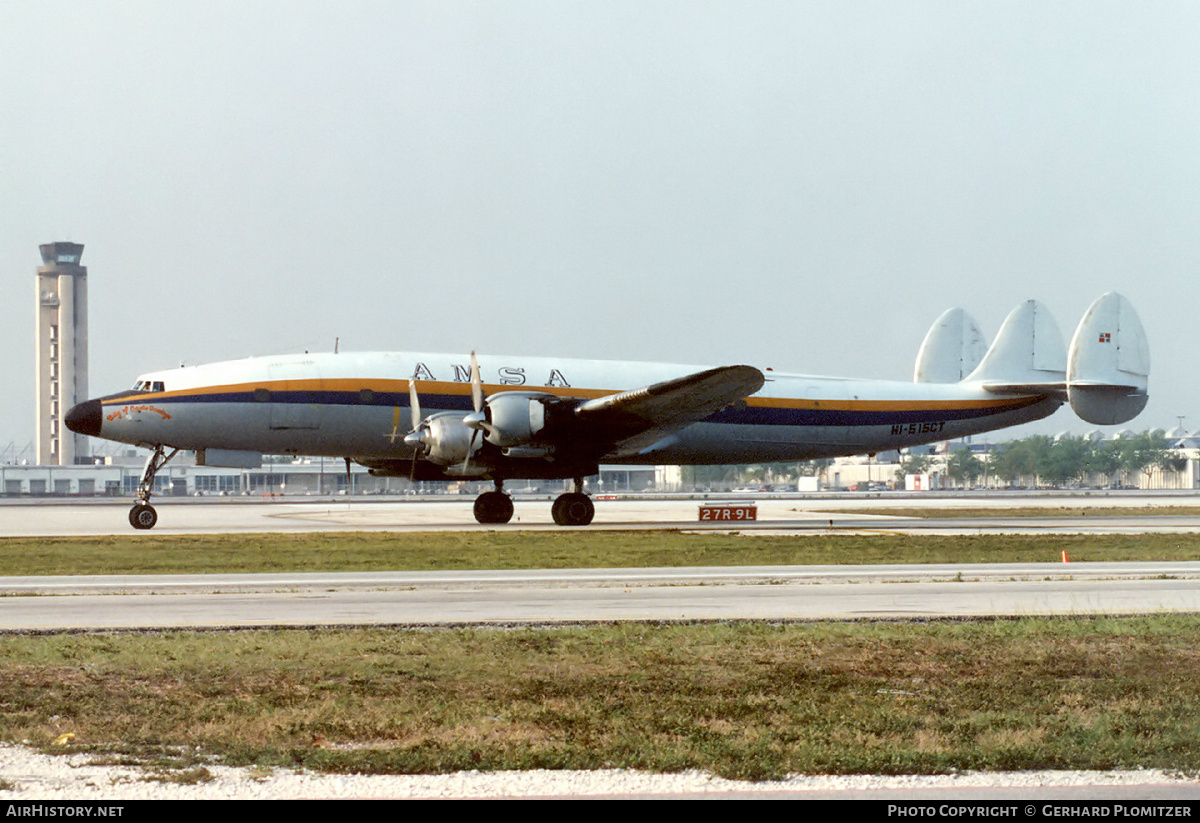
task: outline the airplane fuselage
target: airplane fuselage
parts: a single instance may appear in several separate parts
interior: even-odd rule
[[[310,354],[254,358],[142,374],[132,390],[85,401],[72,408],[64,421],[73,432],[151,448],[130,518],[134,528],[152,528],[158,517],[150,502],[155,476],[179,450],[194,450],[203,466],[255,467],[266,453],[339,456],[366,466],[374,473],[424,480],[462,478],[492,480],[496,489],[477,496],[474,516],[483,525],[510,522],[514,505],[502,486],[508,479],[571,478],[573,489],[556,498],[550,512],[558,525],[588,525],[595,512],[584,482],[603,463],[703,465],[794,461],[887,451],[979,434],[1047,417],[1065,402],[1088,423],[1113,425],[1134,418],[1148,401],[1149,348],[1137,314],[1122,296],[1111,291],[1092,303],[1066,349],[1054,320],[1036,301],[1026,301],[1011,312],[985,354],[977,325],[960,309],[942,314],[920,348],[912,383],[810,376],[737,365],[702,368],[672,364],[523,357],[394,353]]]
[[[417,382],[422,415],[472,411],[469,362],[465,357],[422,353],[344,353],[262,357],[141,374],[135,390],[98,398],[98,429],[86,432],[110,440],[145,446],[163,445],[188,450],[219,449],[261,453],[345,456],[376,467],[412,459],[412,447],[403,441],[410,428],[410,377]],[[877,452],[963,437],[1043,418],[1062,405],[1059,400],[1042,396],[1001,396],[969,383],[942,384],[846,379],[763,371],[766,381],[758,393],[653,442],[635,442],[594,456],[600,461],[639,464],[716,464],[787,461]],[[695,373],[695,366],[632,362],[491,356],[478,358],[484,392],[490,397],[506,391],[533,391],[562,398],[587,400]],[[547,459],[507,461],[503,477],[555,476]],[[573,468],[564,465],[562,477],[572,476]]]

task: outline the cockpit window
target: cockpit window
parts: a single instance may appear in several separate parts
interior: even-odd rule
[[[144,392],[163,392],[165,389],[163,381],[144,381],[140,380],[135,383],[134,390]]]

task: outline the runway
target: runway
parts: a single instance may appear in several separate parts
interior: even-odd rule
[[[0,631],[387,625],[395,626],[542,625],[612,621],[939,619],[1007,616],[1174,613],[1200,611],[1200,563],[1045,563],[1016,565],[864,566],[375,573],[129,577],[0,578]],[[748,534],[784,534],[900,532],[939,534],[1005,533],[1200,532],[1200,514],[1162,514],[1162,506],[1181,506],[1194,498],[1122,495],[1118,498],[1006,497],[1006,507],[1071,509],[1071,516],[954,518],[926,519],[864,513],[872,507],[907,508],[948,503],[931,498],[758,499],[758,520],[738,523],[698,523],[696,500],[600,500],[594,529],[732,529]],[[554,529],[546,500],[517,500],[518,521],[504,527],[476,525],[470,498],[432,501],[162,501],[156,534],[279,532]],[[0,536],[130,534],[126,502],[11,505],[0,506]],[[948,501],[972,509],[995,507],[995,498]],[[1105,517],[1098,509],[1140,507],[1146,514]]]
[[[905,495],[901,494],[747,497],[714,496],[692,499],[657,497],[596,499],[596,519],[587,529],[636,529],[735,530],[747,533],[807,533],[827,531],[876,531],[949,534],[1004,533],[1105,533],[1200,532],[1200,514],[1170,514],[1171,507],[1190,506],[1200,513],[1200,494],[1096,492],[1071,494]],[[155,498],[160,520],[153,534],[272,532],[476,530],[514,529],[559,530],[550,517],[550,497],[528,498],[516,495],[514,520],[505,526],[481,525],[473,520],[473,497],[381,498]],[[0,505],[0,536],[84,536],[134,533],[126,519],[131,500],[78,501],[46,499],[38,502],[9,500]],[[757,506],[757,520],[732,522],[699,522],[699,507],[728,500]],[[997,516],[929,519],[870,513],[874,509],[933,509],[948,513],[958,509],[996,509]],[[1005,508],[1047,509],[1047,517],[1008,516]],[[1136,516],[1104,516],[1102,509],[1138,509]]]

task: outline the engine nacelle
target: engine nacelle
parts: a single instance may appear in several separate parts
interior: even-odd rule
[[[533,441],[546,424],[546,401],[557,399],[552,395],[543,393],[511,391],[498,393],[487,398],[485,406],[485,419],[487,423],[487,442],[502,448],[524,446]]]
[[[477,451],[481,445],[481,438],[475,437],[476,432],[466,425],[461,414],[453,412],[445,412],[432,415],[422,422],[419,431],[419,442],[424,448],[424,456],[427,460],[443,466],[449,466],[460,464]]]

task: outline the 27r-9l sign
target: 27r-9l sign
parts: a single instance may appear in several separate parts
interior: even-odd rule
[[[752,504],[724,504],[720,505],[703,505],[699,507],[699,521],[753,521],[757,519],[757,506]]]

